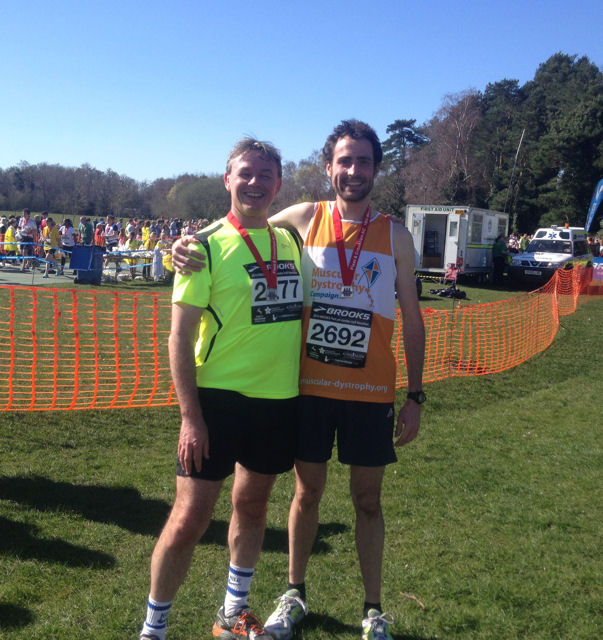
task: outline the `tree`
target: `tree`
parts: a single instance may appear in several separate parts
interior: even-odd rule
[[[475,155],[480,173],[480,181],[484,188],[481,204],[500,210],[504,209],[504,203],[518,145],[522,132],[522,126],[518,119],[524,95],[517,80],[505,79],[499,82],[488,84],[480,101],[481,119],[472,141],[472,151]]]
[[[381,211],[400,217],[404,216],[406,186],[404,181],[403,170],[409,160],[411,149],[419,149],[429,143],[429,138],[423,134],[420,128],[416,127],[416,120],[402,120],[398,119],[386,127],[386,133],[391,134],[382,144],[384,154],[381,174],[376,182],[373,198],[374,204]]]
[[[406,164],[409,157],[409,149],[418,149],[429,143],[430,139],[424,134],[421,128],[416,126],[416,119],[410,119],[402,120],[398,119],[386,127],[386,133],[390,134],[388,138],[382,143],[382,148],[384,153],[382,167],[386,173],[396,172],[400,172]]]
[[[407,201],[412,202],[430,202],[444,204],[462,204],[473,203],[482,189],[478,164],[472,152],[473,137],[481,118],[479,101],[481,97],[476,91],[467,91],[460,94],[446,96],[443,105],[435,116],[422,130],[430,142],[417,149],[411,151],[403,174],[407,187]]]
[[[325,170],[325,166],[319,151],[315,150],[309,157],[299,162],[298,167],[294,174],[294,180],[299,192],[299,201],[319,201],[333,196],[331,186]]]
[[[295,174],[297,170],[296,162],[288,161],[283,163],[282,170],[282,186],[273,203],[272,208],[273,211],[278,211],[298,201],[301,196],[301,191],[295,179]]]
[[[194,219],[205,218],[213,220],[225,215],[230,205],[230,197],[224,186],[223,177],[218,175],[206,176],[192,176],[188,175],[179,177],[176,183],[169,192],[167,198],[170,216],[185,219]]]
[[[528,212],[529,218],[537,224],[570,222],[583,225],[593,188],[601,174],[602,155],[603,111],[601,107],[603,96],[603,73],[585,57],[579,58],[558,53],[539,66],[533,81],[527,83],[525,89],[524,118],[528,126],[539,135],[527,149],[534,185],[534,196],[531,200]]]
[[[167,179],[161,178],[154,181],[149,185],[144,184],[143,189],[144,210],[146,214],[156,218],[168,218],[169,214],[167,196],[176,183],[176,178]]]
[[[472,91],[446,98],[440,112],[420,130],[431,140],[426,146],[408,149],[403,173],[406,201],[446,204],[471,204],[511,212],[518,232],[532,232],[539,224],[568,221],[574,224],[583,224],[594,186],[603,174],[603,96],[603,73],[587,59],[558,53],[540,65],[533,79],[520,87],[518,81],[507,79],[487,85],[484,94]],[[518,154],[518,145],[524,131],[523,141]],[[512,172],[517,153],[517,165]]]

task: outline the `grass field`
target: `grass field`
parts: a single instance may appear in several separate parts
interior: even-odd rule
[[[387,469],[382,497],[387,529],[383,603],[395,618],[395,640],[471,639],[590,640],[601,637],[601,421],[602,379],[601,370],[603,298],[583,303],[573,315],[564,318],[553,346],[523,365],[500,375],[447,380],[429,385],[420,438],[399,452],[399,462]],[[175,451],[179,422],[177,408],[145,410],[0,414],[0,636],[12,640],[112,640],[136,638],[145,609],[150,554],[173,498]],[[297,639],[358,639],[362,593],[354,546],[352,509],[348,497],[348,472],[334,461],[321,510],[321,526],[307,577],[310,614]],[[215,521],[197,550],[188,578],[180,591],[170,618],[168,637],[173,640],[209,639],[214,615],[224,595],[228,557],[225,541],[230,510],[227,484],[216,509]],[[267,535],[252,589],[252,606],[264,618],[286,584],[286,519],[294,484],[291,473],[278,479],[271,503]],[[503,293],[469,289],[470,303],[488,302]],[[422,303],[447,309],[453,302],[426,299]]]

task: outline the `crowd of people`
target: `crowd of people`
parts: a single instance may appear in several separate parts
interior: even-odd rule
[[[59,225],[46,211],[33,217],[26,207],[20,216],[0,216],[0,267],[20,263],[20,271],[30,270],[35,257],[51,262],[50,270],[46,264],[45,273],[50,272],[55,265],[57,275],[63,275],[66,260],[75,245],[94,245],[104,247],[107,252],[118,252],[123,255],[128,252],[152,252],[156,246],[160,247],[163,257],[169,254],[171,243],[182,236],[193,235],[208,225],[209,221],[205,218],[186,220],[175,218],[143,219],[117,217],[113,215],[94,219],[82,215],[76,228],[70,218],[64,218]],[[514,253],[524,253],[532,238],[530,234],[511,233],[506,239],[500,238],[504,243],[505,256]],[[131,276],[135,276],[137,265],[142,265],[142,279],[149,280],[152,267],[152,258],[141,259],[123,256],[123,260],[128,266]],[[603,257],[603,239],[591,234],[588,238],[588,245],[593,257]],[[43,235],[49,221],[58,230],[58,241]],[[163,260],[164,269],[169,266],[169,260]],[[108,261],[119,262],[117,255]]]
[[[76,227],[71,218],[65,218],[59,223],[46,212],[33,216],[27,207],[20,216],[0,216],[0,267],[15,266],[22,272],[29,271],[36,260],[42,264],[45,278],[54,272],[58,276],[63,276],[66,262],[76,245],[94,245],[102,247],[114,256],[108,256],[105,261],[118,263],[125,262],[131,277],[160,280],[170,268],[170,250],[172,242],[183,234],[194,234],[209,224],[208,219],[189,220],[163,218],[155,219],[119,218],[110,214],[105,218],[92,218],[81,215]]]
[[[121,277],[121,262],[126,264],[126,276],[134,279],[153,280],[157,281],[163,279],[166,271],[171,271],[171,257],[170,252],[171,244],[184,233],[193,234],[207,226],[209,222],[205,217],[196,220],[168,219],[150,219],[138,220],[137,218],[119,219],[110,214],[106,219],[90,220],[84,217],[80,222],[80,236],[92,237],[93,244],[106,250],[105,265],[115,264],[116,277]]]
[[[510,253],[524,253],[532,237],[531,235],[525,233],[521,235],[515,233],[511,233],[507,240],[507,248]]]

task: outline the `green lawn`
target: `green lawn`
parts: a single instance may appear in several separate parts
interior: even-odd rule
[[[565,317],[552,347],[524,364],[503,374],[447,380],[429,385],[420,438],[399,452],[399,462],[388,468],[382,495],[387,528],[383,602],[395,618],[395,640],[476,639],[592,640],[601,636],[601,428],[602,375],[601,370],[603,297],[580,305],[575,314]],[[0,414],[0,635],[4,640],[135,639],[145,610],[150,554],[173,497],[175,452],[179,423],[177,407],[147,410],[21,413]],[[333,462],[321,512],[321,526],[307,578],[310,614],[297,639],[358,639],[362,593],[354,546],[352,510],[348,495],[348,473]],[[212,621],[224,595],[228,558],[225,542],[230,509],[227,486],[217,507],[215,522],[197,550],[188,579],[179,594],[170,618],[168,638],[175,640],[210,638]],[[266,540],[252,589],[252,606],[264,618],[286,583],[286,519],[294,484],[291,473],[278,479],[271,504]],[[467,288],[471,303],[488,302],[489,292]],[[450,308],[451,300],[430,300],[427,293],[423,305]]]

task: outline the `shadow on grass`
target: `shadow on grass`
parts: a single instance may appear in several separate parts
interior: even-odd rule
[[[57,482],[40,476],[0,477],[0,498],[25,504],[44,512],[61,510],[75,512],[92,521],[114,524],[133,533],[156,535],[164,524],[171,506],[163,501],[142,498],[138,490],[128,487],[108,487],[96,485],[79,485],[63,482]]]
[[[32,612],[25,608],[9,603],[0,602],[0,629],[6,630],[24,627],[32,623],[35,618]]]
[[[38,528],[34,525],[16,522],[0,516],[0,553],[13,555],[25,560],[33,559],[48,562],[57,563],[73,567],[112,568],[115,564],[115,560],[111,555],[101,552],[91,550],[81,546],[75,545],[60,539],[48,539],[37,537]]]
[[[326,554],[333,548],[326,540],[326,538],[342,533],[348,530],[349,526],[339,523],[333,522],[319,525],[318,533],[312,551],[313,554]],[[288,534],[286,529],[276,529],[271,527],[267,527],[264,541],[262,549],[263,552],[275,552],[288,554]],[[200,544],[220,544],[226,546],[227,542],[228,522],[213,520],[203,537]]]
[[[58,511],[75,512],[92,521],[116,525],[133,533],[156,536],[160,533],[172,506],[163,501],[143,498],[138,490],[128,487],[108,487],[96,485],[76,485],[64,482],[58,482],[39,476],[0,477],[0,498],[24,504],[43,512]],[[331,547],[325,539],[347,531],[349,526],[333,522],[320,525],[313,552],[318,554],[330,551]],[[263,551],[288,553],[287,530],[267,527]],[[228,522],[213,520],[202,539],[200,544],[216,544],[226,546],[227,540]],[[0,540],[0,550],[3,544]]]
[[[309,640],[318,637],[324,637],[337,638],[342,634],[355,635],[360,636],[360,619],[356,625],[345,624],[335,618],[323,614],[310,612],[303,622],[301,627],[294,637],[297,640]],[[411,635],[393,632],[390,630],[393,640],[437,640],[436,636]],[[324,635],[317,636],[319,633]]]

